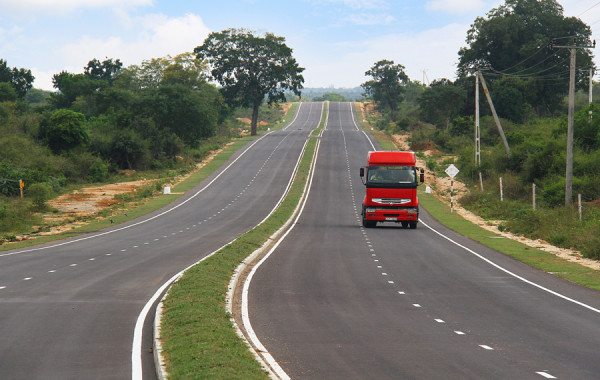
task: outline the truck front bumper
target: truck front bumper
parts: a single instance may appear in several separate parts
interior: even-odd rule
[[[376,221],[401,222],[402,221],[417,221],[419,212],[418,207],[387,208],[377,207],[367,207],[369,206],[363,208],[363,215],[367,220]]]

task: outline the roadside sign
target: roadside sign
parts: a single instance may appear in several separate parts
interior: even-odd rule
[[[446,170],[445,168],[445,172],[452,178],[453,178],[459,173],[459,169],[453,164],[450,164]]]

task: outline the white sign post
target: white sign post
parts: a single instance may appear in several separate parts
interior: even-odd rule
[[[453,180],[455,176],[459,173],[459,169],[454,166],[454,164],[450,164],[446,170],[445,171],[449,176],[451,179],[451,212],[453,212]]]

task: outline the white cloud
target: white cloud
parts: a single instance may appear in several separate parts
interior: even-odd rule
[[[391,24],[397,20],[392,15],[380,14],[360,13],[362,14],[354,14],[349,16],[345,18],[345,21],[355,25],[387,25]]]
[[[134,19],[132,29],[140,29],[139,33],[130,40],[125,40],[120,37],[96,38],[88,36],[83,36],[77,41],[59,49],[59,54],[63,56],[67,66],[80,67],[75,72],[79,72],[92,58],[104,59],[105,57],[119,59],[126,65],[139,64],[143,60],[169,55],[173,56],[184,52],[191,51],[197,46],[201,45],[210,32],[200,17],[193,14],[188,14],[178,18],[169,18],[163,15],[150,15],[140,19]]]
[[[389,8],[389,4],[387,0],[305,0],[315,4],[320,4],[324,5],[327,4],[340,4],[348,7],[354,9],[385,9]]]
[[[313,57],[298,57],[304,64],[307,69],[304,76],[307,81],[306,86],[326,87],[333,84],[339,87],[355,87],[369,79],[363,75],[376,62],[383,59],[393,60],[397,64],[405,65],[405,71],[411,80],[423,81],[423,70],[427,70],[427,75],[430,81],[442,78],[455,79],[456,67],[460,47],[465,45],[464,41],[468,25],[451,24],[443,27],[412,34],[391,34],[360,41],[351,41],[331,47],[331,54],[325,57],[321,55]]]
[[[450,1],[446,0],[431,0],[426,3],[426,9],[432,11],[438,11],[457,14],[458,13],[462,13],[475,12],[483,10],[487,11],[485,1],[483,0],[454,0]]]
[[[124,8],[153,5],[153,0],[55,0],[51,1],[45,0],[22,0],[18,1],[12,0],[0,0],[0,10],[5,14],[17,15],[21,16],[32,13],[39,14],[39,13],[46,14],[63,14],[68,13],[76,9],[89,8]]]

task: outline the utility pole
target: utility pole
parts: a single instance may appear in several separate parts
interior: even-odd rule
[[[479,72],[478,70],[475,76],[476,80],[475,89],[475,162],[476,168],[480,166],[481,159],[480,152],[480,125],[479,94]]]
[[[571,206],[572,200],[572,188],[573,166],[573,146],[574,108],[575,86],[576,54],[577,49],[595,48],[595,40],[592,46],[575,46],[576,41],[574,37],[573,41],[573,45],[560,46],[555,44],[554,39],[552,42],[552,47],[557,48],[566,48],[570,49],[570,70],[569,93],[568,118],[567,145],[566,170],[565,202],[565,207]]]
[[[494,106],[485,81],[480,71],[476,72],[480,79],[481,83],[492,113],[498,129],[500,135],[503,141],[506,152],[509,157],[511,156],[510,149],[502,127]]]

